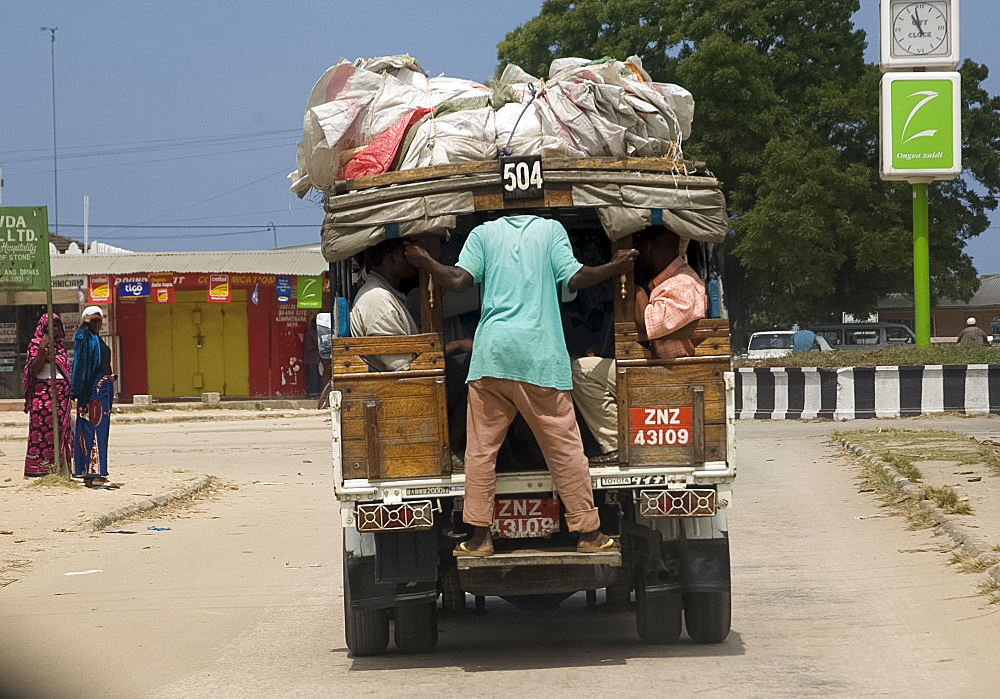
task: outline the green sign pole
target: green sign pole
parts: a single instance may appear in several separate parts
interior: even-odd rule
[[[913,198],[912,206],[913,216],[913,255],[915,334],[918,347],[928,347],[930,343],[930,291],[928,213],[927,182],[912,182]]]

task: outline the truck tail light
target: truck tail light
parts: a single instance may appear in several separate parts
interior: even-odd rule
[[[669,490],[639,490],[639,504],[640,514],[645,517],[715,516],[716,510],[716,491],[712,489],[699,489]]]
[[[432,502],[428,500],[419,500],[400,503],[390,504],[379,503],[373,504],[359,504],[356,509],[357,531],[368,532],[428,529],[434,527]]]

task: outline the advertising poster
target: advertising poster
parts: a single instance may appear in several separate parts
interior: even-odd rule
[[[87,280],[88,293],[87,298],[89,304],[107,304],[111,303],[112,286],[111,277],[106,275],[99,276],[89,276]]]
[[[148,297],[150,294],[150,279],[146,276],[131,276],[133,277],[117,278],[119,298],[137,298]]]
[[[155,274],[150,276],[150,295],[152,303],[170,303],[174,302],[174,286],[173,281],[174,277],[173,273],[166,273],[164,274]]]
[[[229,275],[210,275],[209,280],[207,302],[215,302],[228,303],[231,299],[231,288]]]
[[[301,308],[322,309],[322,276],[307,276],[299,275],[297,278],[297,307]]]
[[[275,277],[276,298],[280,305],[286,305],[291,298],[292,285],[291,282],[291,277],[286,275],[280,275]]]

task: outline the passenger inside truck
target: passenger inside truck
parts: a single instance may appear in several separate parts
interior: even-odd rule
[[[467,379],[472,342],[479,319],[479,287],[456,293],[422,288],[415,270],[402,255],[402,239],[393,239],[374,246],[357,256],[357,288],[350,315],[351,336],[408,335],[431,331],[432,327],[421,327],[421,307],[431,296],[441,307],[440,331],[444,344],[449,443],[453,470],[460,470],[466,436]],[[560,289],[563,331],[574,370],[574,400],[586,452],[593,464],[617,463],[618,416],[615,377],[615,299],[621,283],[616,278],[587,289]],[[634,305],[637,319],[645,318],[644,307],[650,303],[647,287],[657,289],[668,269],[672,287],[680,284],[686,295],[683,300],[661,294],[657,304],[668,310],[656,317],[656,327],[646,329],[644,322],[637,323],[643,345],[652,351],[653,358],[670,359],[695,353],[691,339],[660,339],[706,315],[705,279],[709,264],[704,245],[693,243],[682,257],[679,237],[659,227],[635,234],[634,241],[641,254],[636,264],[636,293],[628,302]],[[497,458],[497,472],[545,470],[540,447],[520,414],[512,423]],[[565,222],[575,257],[585,265],[599,265],[611,257],[612,245],[596,220]],[[468,233],[480,221],[471,221],[435,246],[437,260],[452,265],[457,259]],[[374,371],[405,371],[414,354],[364,356]]]

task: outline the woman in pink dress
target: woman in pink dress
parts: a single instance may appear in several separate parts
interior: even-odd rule
[[[70,366],[63,343],[65,331],[58,315],[52,314],[53,330],[55,342],[54,352],[50,352],[48,332],[49,314],[43,314],[28,347],[23,380],[25,400],[24,412],[29,414],[29,430],[24,472],[25,477],[39,477],[51,473],[54,462],[52,407],[50,377],[55,376],[58,405],[60,456],[62,463],[68,464],[72,458],[71,409],[69,378]],[[52,359],[54,353],[54,368]]]

